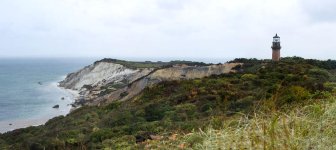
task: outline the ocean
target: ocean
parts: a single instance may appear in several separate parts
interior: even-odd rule
[[[85,59],[0,59],[0,133],[15,129],[33,125],[39,125],[45,123],[47,120],[60,115],[65,115],[70,111],[71,107],[69,104],[73,102],[74,97],[70,92],[57,86],[59,81],[63,80],[67,74],[78,70],[87,65],[91,64],[95,60]],[[51,108],[56,105],[59,105],[59,109]]]

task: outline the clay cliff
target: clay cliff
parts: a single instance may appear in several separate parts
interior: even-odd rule
[[[110,61],[110,59],[104,59],[104,61],[99,61],[78,71],[67,75],[67,76],[64,80],[60,82],[60,86],[65,88],[79,91],[81,96],[75,102],[76,105],[104,105],[116,100],[128,100],[139,94],[144,88],[163,81],[180,80],[184,80],[207,77],[207,76],[223,74],[234,72],[232,68],[240,64],[237,63],[229,63],[213,65],[209,65],[201,63],[192,63],[188,62],[184,64],[183,62],[165,63],[160,62],[156,64],[151,62],[144,63],[134,62],[129,62],[125,63],[126,61]]]

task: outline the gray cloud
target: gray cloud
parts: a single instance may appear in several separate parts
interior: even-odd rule
[[[334,0],[303,0],[301,1],[304,11],[308,13],[309,17],[314,21],[318,22],[322,21],[331,22],[335,22],[336,20],[336,1]]]
[[[299,55],[304,57],[331,58],[336,54],[333,50],[336,45],[332,42],[336,33],[335,24],[332,17],[333,9],[328,9],[336,3],[330,0],[319,1],[319,6],[315,1],[291,0],[273,1],[257,0],[253,1],[239,0],[210,0],[206,1],[200,0],[188,0],[184,1],[176,0],[169,1],[157,0],[112,0],[108,1],[102,0],[33,0],[29,1],[21,0],[1,0],[0,5],[0,57],[44,57],[48,56],[59,57],[175,57],[207,58],[230,57],[248,57],[269,58],[271,53],[270,45],[272,38],[277,31],[282,38],[283,56]]]
[[[187,2],[188,3],[190,2],[190,0],[182,0],[184,1],[178,0],[174,0],[164,1],[162,0],[160,1],[161,0],[157,1],[157,3],[159,7],[160,8],[170,10],[179,10],[183,9]]]

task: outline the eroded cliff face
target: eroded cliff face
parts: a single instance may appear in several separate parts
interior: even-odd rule
[[[148,68],[149,69],[131,69],[127,68],[122,65],[113,63],[103,62],[98,62],[86,67],[82,69],[77,72],[69,74],[64,80],[60,82],[60,86],[68,89],[79,90],[86,87],[87,88],[91,86],[99,86],[114,82],[116,83],[120,82],[121,83],[127,84],[140,77],[149,73],[152,69]]]
[[[143,89],[154,84],[156,84],[162,81],[181,80],[200,78],[213,75],[226,74],[224,73],[235,72],[232,68],[238,65],[237,63],[229,63],[217,65],[199,66],[175,65],[171,67],[153,68],[131,69],[119,64],[108,62],[98,62],[80,70],[77,72],[69,74],[64,81],[60,81],[60,86],[70,89],[81,91],[80,92],[81,97],[75,103],[83,105],[101,105],[109,103],[116,100],[128,100],[139,94]]]
[[[137,95],[145,88],[152,85],[163,81],[182,80],[201,78],[213,75],[217,75],[224,74],[232,72],[236,72],[232,68],[240,64],[236,63],[228,63],[219,65],[199,66],[192,66],[180,65],[176,65],[172,67],[160,69],[156,70],[150,74],[132,83],[128,86],[105,96],[101,97],[95,101],[93,101],[93,104],[102,104],[109,103],[115,100],[127,100]]]

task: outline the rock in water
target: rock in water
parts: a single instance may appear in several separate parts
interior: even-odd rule
[[[64,100],[66,98],[62,97],[61,100]]]
[[[59,105],[56,105],[51,108],[59,108]]]

